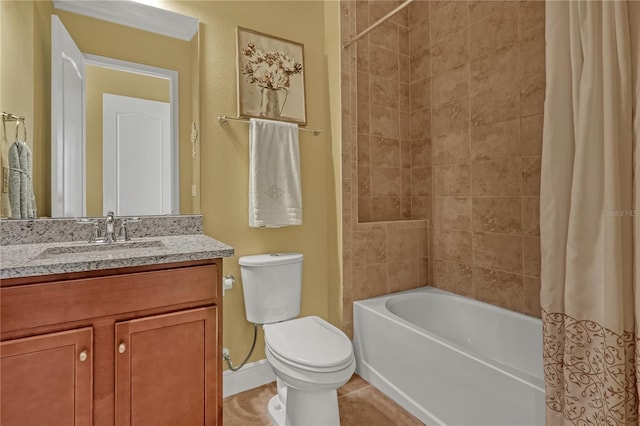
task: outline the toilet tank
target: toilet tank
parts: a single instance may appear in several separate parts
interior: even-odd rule
[[[239,262],[241,273],[246,315],[249,322],[256,324],[268,324],[295,318],[300,312],[303,255],[298,253],[275,253],[240,257]]]

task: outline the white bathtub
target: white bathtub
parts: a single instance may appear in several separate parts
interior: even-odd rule
[[[393,399],[427,425],[493,426],[544,425],[544,385],[542,359],[542,328],[540,320],[430,287],[354,302],[354,343],[358,374]]]

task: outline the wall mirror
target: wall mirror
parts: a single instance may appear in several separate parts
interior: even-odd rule
[[[196,18],[132,1],[93,2],[73,0],[49,0],[31,8],[16,3],[14,16],[21,18],[24,10],[33,11],[33,20],[39,27],[33,42],[35,52],[44,51],[49,55],[44,66],[34,65],[32,71],[35,90],[33,127],[43,135],[34,138],[34,158],[39,155],[40,161],[34,161],[34,173],[43,175],[40,201],[39,212],[53,217],[102,216],[110,209],[121,215],[178,214],[199,214],[199,141],[196,136],[199,126],[199,24]],[[41,81],[51,81],[51,88],[42,88]],[[42,24],[51,25],[51,29],[43,29]],[[3,13],[2,19],[12,19]]]

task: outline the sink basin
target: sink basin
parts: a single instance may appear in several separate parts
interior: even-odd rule
[[[70,246],[65,246],[51,247],[44,250],[34,257],[33,260],[53,259],[57,259],[65,257],[79,257],[83,255],[90,256],[101,256],[112,257],[115,255],[129,254],[131,255],[137,252],[144,252],[167,248],[162,241],[156,240],[152,241],[141,241],[119,242],[107,244],[105,243],[87,243]]]

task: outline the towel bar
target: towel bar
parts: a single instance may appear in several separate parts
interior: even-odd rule
[[[216,117],[218,121],[221,125],[223,124],[230,120],[242,122],[249,123],[249,120],[240,118],[229,117],[224,115]],[[317,129],[304,128],[300,127],[299,126],[299,130],[303,131],[312,132],[313,136],[318,136],[321,132],[321,130]]]

